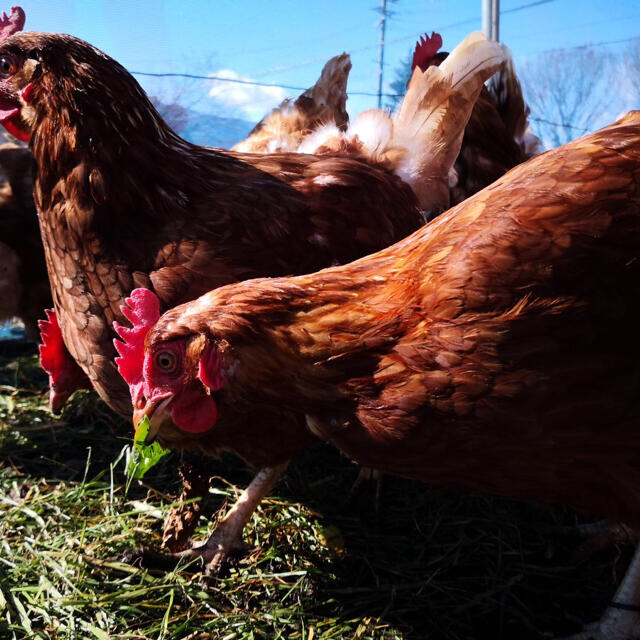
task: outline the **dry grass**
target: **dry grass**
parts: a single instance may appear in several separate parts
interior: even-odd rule
[[[129,426],[114,417],[90,394],[78,394],[59,420],[46,411],[45,380],[32,355],[14,360],[0,360],[0,638],[258,639],[356,639],[415,640],[425,638],[452,640],[488,638],[528,640],[571,633],[600,615],[624,569],[630,550],[609,547],[585,558],[580,555],[581,539],[563,537],[558,528],[578,521],[572,512],[438,489],[403,480],[384,478],[377,512],[372,487],[364,487],[351,502],[346,497],[358,469],[328,447],[316,448],[297,461],[269,500],[265,501],[246,532],[246,541],[255,549],[223,577],[203,586],[194,565],[176,573],[154,574],[122,564],[118,558],[127,548],[160,542],[163,516],[179,491],[176,454],[167,457],[138,484],[125,491],[123,448],[128,445]],[[250,474],[237,460],[208,461],[211,474],[218,476],[204,510],[210,515],[249,481]],[[204,538],[208,522],[203,522],[196,535]]]

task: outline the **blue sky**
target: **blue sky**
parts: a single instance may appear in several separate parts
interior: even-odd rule
[[[378,14],[372,9],[380,0],[327,0],[312,2],[288,0],[184,0],[180,3],[152,0],[23,0],[27,29],[70,33],[92,43],[134,71],[212,74],[304,87],[312,85],[326,59],[347,50],[352,56],[353,67],[349,81],[349,109],[352,115],[375,106],[377,98],[353,95],[358,91],[376,93],[377,83]],[[640,35],[640,2],[636,0],[546,0],[536,6],[517,9],[535,0],[501,0],[501,40],[510,47],[517,62],[550,49],[573,47],[583,44],[624,40]],[[452,49],[465,35],[481,26],[481,0],[399,0],[390,6],[394,14],[388,22],[385,75],[387,81],[393,79],[393,70],[423,32],[435,30],[442,34],[445,49]],[[294,91],[269,88],[255,88],[208,81],[159,81],[137,76],[149,93],[181,92],[197,109],[252,120],[259,119],[266,109]],[[627,43],[601,45],[609,51],[621,50]]]

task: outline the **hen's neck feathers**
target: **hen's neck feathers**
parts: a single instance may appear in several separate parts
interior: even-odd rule
[[[195,146],[179,137],[164,121],[134,78],[118,63],[87,44],[70,37],[58,38],[50,47],[44,38],[41,76],[36,80],[31,99],[35,114],[32,129],[32,147],[37,167],[36,195],[40,209],[47,211],[62,200],[72,199],[75,207],[63,207],[64,213],[68,218],[79,214],[79,220],[69,221],[70,226],[101,224],[95,217],[106,216],[102,223],[118,228],[120,235],[141,222],[157,226],[159,221],[175,215],[176,206],[189,207],[189,188],[206,180],[214,187],[218,164],[224,173],[229,165],[238,166],[238,161],[212,150]]]
[[[232,382],[224,387],[222,392],[235,405],[244,402],[319,414],[329,405],[337,410],[352,401],[338,384],[347,372],[352,379],[368,373],[373,360],[418,321],[412,300],[416,291],[414,279],[397,266],[398,253],[384,250],[374,260],[370,257],[339,268],[330,268],[307,277],[259,279],[220,288],[166,313],[150,334],[149,343],[205,335],[219,351],[223,362],[223,377],[232,377]],[[264,381],[271,378],[281,380],[279,385],[265,385]],[[396,297],[388,295],[395,288]]]

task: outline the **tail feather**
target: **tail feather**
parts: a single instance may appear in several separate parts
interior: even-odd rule
[[[315,85],[306,91],[295,101],[295,105],[304,112],[312,123],[335,123],[341,130],[345,129],[348,123],[348,115],[346,111],[347,94],[346,90],[349,73],[352,67],[350,56],[346,53],[331,58],[325,65],[318,80]]]
[[[467,37],[439,66],[430,66],[423,72],[419,67],[415,68],[400,108],[393,116],[382,110],[364,111],[342,134],[334,126],[318,130],[304,140],[298,151],[308,153],[347,153],[364,157],[371,161],[383,164],[410,185],[417,197],[421,208],[428,213],[438,213],[449,207],[449,178],[461,147],[464,131],[485,81],[501,68],[505,60],[505,52],[499,44],[488,40],[482,33],[474,33]]]
[[[499,44],[489,40],[481,33],[473,33],[464,40],[444,61],[439,67],[429,67],[424,73],[416,67],[410,80],[406,95],[398,111],[393,118],[393,130],[391,146],[406,149],[395,170],[413,188],[423,209],[428,211],[441,210],[448,206],[449,193],[447,179],[461,146],[463,134],[477,98],[486,80],[502,67],[506,58],[503,49]]]
[[[348,115],[346,109],[347,94],[346,89],[349,73],[352,65],[348,54],[344,53],[330,59],[325,65],[315,85],[304,92],[294,101],[288,98],[266,116],[255,126],[246,139],[233,147],[234,151],[266,153],[282,151],[295,151],[304,137],[319,127],[326,124],[335,124],[340,130],[344,130],[348,123]]]

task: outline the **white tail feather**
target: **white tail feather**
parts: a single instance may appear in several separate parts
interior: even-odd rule
[[[334,126],[320,129],[303,141],[297,151],[307,153],[348,150],[364,155],[372,161],[383,163],[411,186],[423,211],[442,211],[449,206],[449,184],[451,179],[455,179],[454,162],[459,153],[464,131],[484,82],[503,66],[506,54],[500,44],[488,40],[482,33],[472,33],[458,46],[439,67],[431,66],[424,73],[416,67],[410,80],[406,94],[399,109],[392,117],[384,110],[363,111],[343,134]]]
[[[505,57],[502,47],[498,43],[490,41],[481,33],[472,33],[437,67],[431,66],[424,73],[417,67],[410,80],[406,96],[393,119],[393,146],[404,148],[407,152],[401,157],[396,172],[413,187],[423,210],[436,210],[448,207],[448,192],[447,179],[461,146],[463,134],[477,98],[485,81],[503,65]]]
[[[318,149],[330,145],[333,140],[341,138],[341,132],[335,123],[331,122],[319,127],[313,132],[305,137],[295,151],[298,153],[305,153],[312,154],[317,153]]]
[[[386,111],[372,109],[359,114],[355,121],[350,125],[347,133],[348,137],[354,139],[357,137],[364,147],[368,155],[373,158],[377,158],[382,155],[389,145],[391,141],[393,133],[393,126],[391,118]]]

